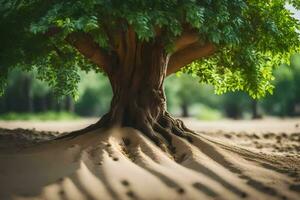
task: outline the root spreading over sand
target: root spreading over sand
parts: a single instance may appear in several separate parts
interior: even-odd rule
[[[14,148],[7,148],[0,153],[0,199],[97,199],[222,199],[300,199],[300,182],[299,177],[300,159],[296,157],[285,157],[249,151],[224,140],[217,140],[204,134],[192,135],[192,140],[188,141],[174,135],[171,140],[176,150],[171,154],[165,153],[137,130],[131,128],[113,129],[108,131],[98,130],[73,138],[41,143],[33,146]]]

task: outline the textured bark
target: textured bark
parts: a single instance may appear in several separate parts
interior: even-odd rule
[[[166,112],[166,100],[163,88],[163,83],[166,75],[169,58],[164,49],[163,44],[159,37],[152,42],[138,42],[136,35],[133,30],[129,29],[130,30],[118,39],[118,49],[113,67],[108,76],[111,83],[114,96],[113,97],[110,111],[99,121],[98,126],[105,126],[109,127],[114,126],[123,126],[136,128],[152,140],[164,150],[172,150],[171,138],[171,134],[176,134],[181,136],[185,136],[185,127],[181,122],[174,119]]]
[[[165,109],[165,98],[163,90],[163,83],[165,76],[168,59],[168,56],[164,53],[164,49],[158,38],[154,43],[137,43],[134,32],[128,32],[123,45],[125,49],[123,54],[119,55],[119,59],[117,63],[115,63],[114,70],[110,76],[109,75],[114,95],[112,102],[110,113],[111,115],[110,119],[112,123],[128,126],[132,126],[137,123],[137,119],[143,120],[139,115],[147,114],[143,117],[156,119]]]
[[[69,95],[65,97],[65,110],[68,112],[73,113],[74,111],[74,103],[73,99],[71,95]]]
[[[181,106],[182,112],[181,116],[182,114],[182,117],[189,117],[188,104],[186,103],[182,103]]]
[[[258,101],[256,100],[252,100],[251,111],[252,109],[252,119],[258,119],[262,118],[262,116],[259,112],[258,105]]]
[[[100,128],[123,127],[132,127],[139,130],[153,141],[165,151],[174,151],[172,146],[171,135],[174,134],[185,138],[191,141],[191,138],[188,133],[189,131],[180,120],[173,119],[166,110],[166,100],[163,87],[163,83],[166,76],[169,58],[169,56],[166,52],[162,42],[159,36],[152,41],[146,42],[139,41],[134,31],[130,27],[127,31],[113,37],[115,50],[109,53],[111,57],[110,64],[110,69],[106,71],[112,87],[113,95],[110,111],[106,114],[96,123],[82,130],[74,132],[63,137],[75,136]]]
[[[24,90],[20,91],[22,92],[23,102],[23,107],[21,104],[21,110],[19,111],[25,112],[29,112],[29,113],[33,111],[33,101],[31,89],[32,85],[32,79],[29,75],[25,75],[21,78],[22,88]]]

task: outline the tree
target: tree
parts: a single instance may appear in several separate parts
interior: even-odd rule
[[[112,93],[109,82],[103,75],[94,73],[90,73],[86,74],[82,74],[82,76],[86,79],[82,81],[81,81],[79,85],[79,89],[80,97],[76,103],[75,109],[76,113],[77,113],[84,116],[97,116],[100,114],[104,114],[108,111],[110,103],[112,97]]]
[[[34,113],[50,111],[53,111],[58,108],[69,112],[73,112],[73,100],[71,96],[67,96],[59,99],[55,97],[52,93],[51,88],[48,87],[47,84],[36,79],[35,78],[35,72],[26,72],[15,69],[10,72],[8,79],[9,79],[4,95],[0,97],[1,113],[17,112],[18,113],[27,113],[29,112]]]
[[[258,119],[262,118],[262,114],[260,114],[259,109],[259,102],[256,100],[252,100],[251,104],[252,103],[251,107],[252,115],[252,119]]]
[[[206,105],[210,107],[218,107],[219,102],[220,98],[213,94],[213,88],[206,84],[195,84],[199,79],[195,77],[185,74],[181,74],[178,76],[174,75],[167,78],[165,82],[165,91],[168,98],[168,104],[171,108],[176,107],[181,107],[181,116],[186,117],[190,116],[190,112],[189,107],[193,105],[201,103]]]
[[[254,98],[260,97],[271,91],[272,66],[286,60],[290,53],[299,50],[299,23],[285,7],[288,2],[298,9],[300,5],[299,0],[283,0],[263,2],[259,0],[234,0],[230,1],[218,0],[191,1],[168,0],[155,0],[151,1],[135,0],[123,1],[119,0],[53,1],[31,0],[23,1],[1,0],[1,40],[0,62],[1,66],[1,83],[5,83],[5,77],[10,68],[18,66],[24,69],[36,68],[40,78],[49,82],[56,90],[58,94],[71,94],[76,96],[76,84],[80,79],[77,73],[79,69],[101,71],[109,78],[113,93],[110,111],[97,123],[82,131],[72,133],[73,136],[99,127],[128,126],[138,129],[165,150],[171,144],[170,134],[174,134],[189,139],[189,131],[181,121],[173,119],[166,110],[166,102],[163,87],[165,77],[180,70],[196,75],[204,82],[215,85],[218,94],[231,90],[245,90]]]
[[[169,78],[168,81],[165,85],[166,94],[166,96],[170,95],[168,93],[174,92],[174,96],[176,96],[178,102],[177,103],[180,108],[181,108],[181,116],[184,117],[188,117],[190,116],[188,107],[193,103],[200,99],[201,89],[200,84],[195,85],[195,81],[193,77],[182,75],[184,76],[180,76],[180,78],[174,76]]]
[[[295,115],[300,115],[300,54],[298,53],[291,57],[290,64],[292,69],[294,73],[293,72],[294,78],[294,87],[295,91],[294,95],[295,98],[293,104],[294,102],[293,113]]]
[[[300,101],[300,61],[300,54],[295,54],[291,56],[289,64],[283,64],[275,70],[274,74],[275,78],[274,85],[276,86],[274,91],[274,95],[268,96],[264,102],[264,106],[267,112],[278,115],[283,116],[290,116],[299,115],[299,111],[297,111],[297,104],[299,107]]]
[[[248,110],[249,110],[249,98],[246,93],[238,92],[232,93],[234,92],[230,92],[223,95],[222,104],[224,111],[225,115],[229,118],[236,119],[242,119],[244,114],[243,111]]]
[[[15,70],[11,73],[10,80],[8,83],[6,93],[1,99],[1,100],[3,104],[3,112],[33,112],[33,92],[31,88],[33,84],[33,80],[31,75],[30,74]]]

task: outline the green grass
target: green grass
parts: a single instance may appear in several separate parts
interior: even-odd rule
[[[11,112],[13,113],[8,113],[0,115],[0,120],[4,120],[9,121],[17,120],[34,121],[44,121],[53,120],[57,121],[70,120],[78,119],[81,118],[77,115],[73,113],[65,112],[52,112],[34,113],[15,113]]]
[[[215,120],[219,120],[223,118],[222,114],[219,110],[211,108],[203,104],[198,105],[197,107],[199,111],[199,112],[196,117],[197,117],[197,119],[201,120],[210,121]]]

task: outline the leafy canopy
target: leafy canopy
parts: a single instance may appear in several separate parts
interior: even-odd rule
[[[231,90],[245,90],[253,97],[262,97],[267,91],[272,92],[272,67],[288,59],[291,53],[299,51],[300,41],[299,36],[300,24],[286,7],[287,4],[300,8],[300,0],[156,0],[54,0],[50,1],[38,0],[0,0],[0,47],[0,86],[5,84],[7,74],[12,67],[19,67],[26,70],[37,69],[40,79],[47,81],[60,94],[76,94],[76,86],[80,79],[78,72],[81,68],[86,71],[99,69],[68,44],[65,39],[71,32],[87,32],[99,46],[108,52],[112,50],[109,41],[110,33],[116,29],[127,29],[129,25],[132,26],[140,40],[152,42],[155,38],[158,29],[162,30],[166,50],[172,52],[175,39],[189,26],[196,30],[202,40],[212,42],[217,48],[216,53],[208,58],[198,60],[188,65],[183,71],[196,75],[204,82],[215,85],[217,93],[221,93]],[[60,30],[57,34],[52,34],[56,29]]]

